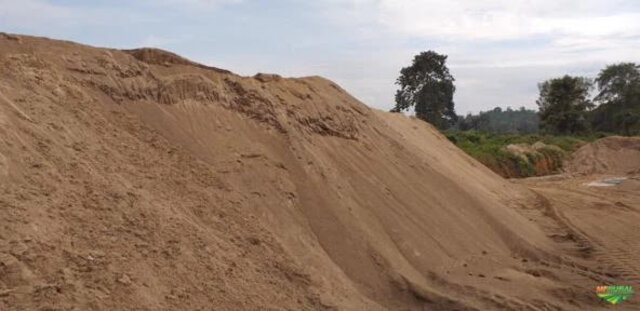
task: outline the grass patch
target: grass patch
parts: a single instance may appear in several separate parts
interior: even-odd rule
[[[504,177],[526,177],[539,175],[541,171],[556,170],[560,169],[564,155],[571,153],[585,143],[593,141],[606,135],[597,133],[587,136],[558,136],[534,134],[522,135],[510,135],[486,133],[474,131],[448,131],[444,133],[448,139],[468,154]],[[526,160],[505,150],[506,145],[525,143],[531,145],[539,141],[559,147],[564,153],[554,148],[541,148],[537,151],[543,156],[532,154],[526,154]]]

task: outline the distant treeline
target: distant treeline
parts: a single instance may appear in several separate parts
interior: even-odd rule
[[[458,116],[452,125],[453,129],[465,131],[470,130],[493,133],[508,134],[521,134],[542,133],[556,135],[584,135],[597,132],[625,135],[640,135],[640,66],[633,63],[621,63],[608,66],[602,70],[595,79],[567,75],[545,81],[539,84],[539,97],[536,102],[539,108],[538,112],[521,108],[517,110],[496,108],[476,115]],[[596,90],[595,96],[591,96],[594,89]]]
[[[459,116],[454,128],[458,130],[465,131],[473,130],[483,132],[506,134],[530,134],[539,132],[539,120],[538,113],[533,110],[528,110],[523,107],[517,110],[513,110],[510,106],[505,110],[499,107],[497,107],[492,110],[481,112],[478,114],[469,114],[465,116]]]
[[[521,108],[517,110],[496,108],[476,115],[458,116],[455,112],[453,97],[456,89],[455,80],[446,65],[447,56],[431,51],[426,51],[415,56],[411,65],[402,69],[396,82],[400,87],[395,96],[396,106],[390,111],[397,112],[408,110],[413,108],[417,117],[430,123],[441,129],[474,130],[484,132],[510,134],[523,134],[538,133],[557,135],[587,135],[597,132],[625,135],[640,135],[640,65],[633,63],[619,63],[606,66],[595,78],[565,75],[561,77],[553,78],[538,84],[539,96],[536,102],[540,110],[536,111]]]

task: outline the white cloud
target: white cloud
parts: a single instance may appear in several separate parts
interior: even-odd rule
[[[501,106],[527,106],[533,109],[539,81],[563,74],[594,75],[606,64],[622,61],[637,61],[640,48],[640,3],[636,0],[614,0],[610,1],[592,0],[448,0],[326,0],[320,2],[328,7],[324,11],[333,16],[328,21],[342,24],[342,29],[349,29],[348,34],[353,34],[352,29],[369,29],[364,40],[359,33],[351,38],[356,42],[378,40],[377,51],[365,51],[370,57],[367,70],[358,64],[361,56],[343,60],[339,65],[332,65],[326,71],[357,96],[376,107],[387,109],[393,105],[394,81],[400,68],[409,64],[412,56],[423,50],[432,49],[450,56],[448,62],[455,77],[458,88],[455,98],[458,111],[462,113]],[[399,53],[384,53],[394,49],[403,51]]]
[[[409,0],[379,0],[370,2],[376,7],[378,22],[398,33],[417,37],[432,36],[446,39],[493,40],[518,39],[529,36],[542,34],[582,36],[593,36],[608,35],[626,32],[640,33],[640,12],[629,12],[624,11],[638,4],[634,0],[620,1],[574,0],[535,1],[521,0],[491,0],[487,1],[465,0],[452,0],[448,1],[436,0],[413,1]]]

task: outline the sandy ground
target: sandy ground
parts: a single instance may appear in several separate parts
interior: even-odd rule
[[[570,232],[570,236],[558,234],[552,237],[561,242],[566,241],[565,252],[584,258],[583,264],[596,269],[615,279],[614,284],[640,286],[640,231],[638,227],[640,220],[640,176],[625,176],[619,185],[611,186],[589,186],[599,181],[617,178],[621,179],[619,175],[602,174],[576,177],[564,179],[543,181],[533,179],[519,181],[547,199],[551,214]],[[628,302],[615,307],[616,310],[636,310],[640,308],[637,297]]]
[[[589,310],[608,307],[593,294],[596,285],[638,282],[638,183],[631,177],[615,188],[584,188],[591,176],[514,182],[501,178],[454,146],[427,123],[407,117],[370,109],[330,81],[319,77],[285,79],[275,75],[241,77],[225,71],[192,63],[175,55],[157,50],[117,51],[40,38],[0,34],[0,310],[527,310]],[[620,310],[639,308],[637,300],[620,305]]]

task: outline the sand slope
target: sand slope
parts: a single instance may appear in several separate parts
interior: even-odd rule
[[[565,168],[569,173],[578,174],[601,174],[605,173],[616,174],[640,174],[640,137],[627,137],[614,136],[603,138],[579,148],[567,161]]]
[[[369,109],[332,82],[318,77],[287,79],[274,75],[243,77],[215,68],[199,65],[169,53],[152,49],[125,51],[92,48],[68,42],[0,34],[0,308],[16,309],[169,310],[388,310],[577,310],[602,305],[591,292],[592,285],[619,280],[584,255],[578,242],[554,238],[578,233],[551,212],[550,200],[524,186],[505,181],[455,147],[428,124],[414,119]]]

